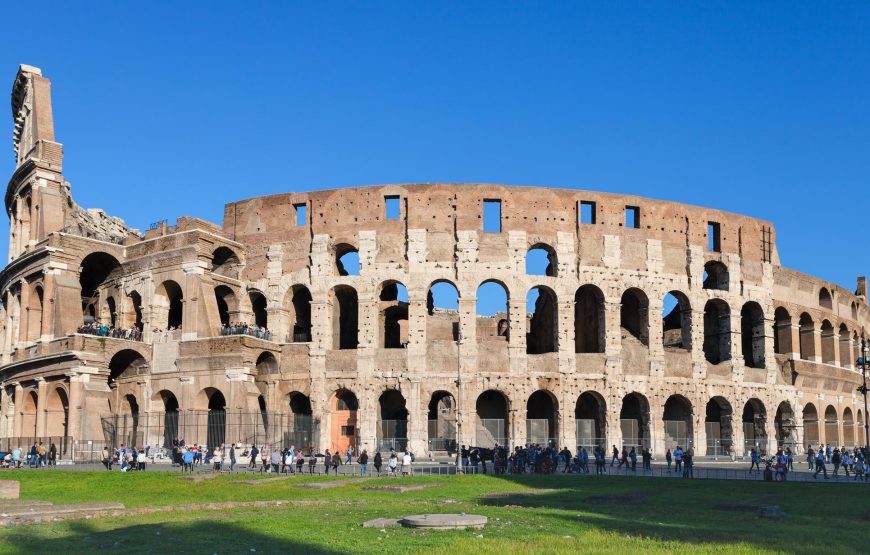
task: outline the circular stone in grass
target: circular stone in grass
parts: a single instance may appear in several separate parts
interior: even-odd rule
[[[399,521],[405,527],[435,530],[444,530],[474,528],[483,528],[487,522],[487,517],[482,515],[440,513],[442,514],[425,514],[408,516]]]

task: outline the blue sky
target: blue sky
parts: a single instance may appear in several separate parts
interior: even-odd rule
[[[639,3],[371,2],[341,3],[115,3],[86,7],[46,2],[32,16],[23,11],[2,20],[4,47],[0,53],[0,75],[9,91],[19,62],[39,66],[53,82],[56,132],[65,149],[65,174],[80,205],[101,208],[144,230],[153,221],[190,214],[220,223],[224,202],[270,193],[396,182],[466,181],[582,188],[640,195],[724,209],[774,221],[782,264],[854,289],[856,275],[870,273],[865,259],[863,213],[870,201],[866,184],[870,169],[870,3]],[[12,144],[0,157],[0,175],[12,175]],[[12,124],[8,109],[1,123],[10,138]]]

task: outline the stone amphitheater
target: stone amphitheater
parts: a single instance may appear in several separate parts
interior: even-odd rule
[[[62,174],[63,149],[55,139],[49,82],[36,67],[20,66],[12,91],[16,166],[4,197],[10,222],[9,262],[0,274],[2,359],[0,370],[0,450],[39,442],[56,443],[64,460],[92,460],[105,444],[170,448],[175,440],[218,446],[233,443],[301,446],[321,450],[409,448],[420,457],[452,452],[458,444],[486,446],[552,442],[560,446],[645,446],[658,455],[679,444],[701,456],[742,456],[754,447],[768,452],[785,445],[799,452],[808,444],[861,444],[866,415],[859,392],[861,335],[868,324],[867,285],[859,276],[855,292],[781,266],[772,223],[716,210],[617,194],[483,184],[388,185],[263,196],[226,204],[221,225],[189,217],[156,224],[142,234],[102,211],[78,207]]]

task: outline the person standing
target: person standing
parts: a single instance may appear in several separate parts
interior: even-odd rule
[[[337,450],[332,459],[332,463],[333,471],[336,476],[339,474],[339,466],[343,463],[339,452]]]
[[[368,473],[368,455],[366,449],[363,449],[358,459],[360,467],[360,475],[365,477]]]
[[[112,460],[109,450],[107,446],[105,446],[102,451],[102,462],[107,470],[111,470]]]
[[[674,454],[675,468],[675,472],[679,473],[682,469],[684,453],[682,449],[678,444],[675,449]]]
[[[373,460],[374,467],[378,476],[380,476],[382,464],[382,456],[379,450],[377,450]]]
[[[48,462],[49,466],[56,466],[57,456],[57,449],[55,443],[51,442],[48,453]]]
[[[832,454],[831,458],[831,462],[834,467],[832,474],[833,477],[837,477],[839,470],[841,464],[842,458],[839,448],[835,448]]]
[[[309,474],[313,475],[315,470],[316,464],[316,456],[315,454],[312,450],[309,456]]]
[[[667,449],[665,457],[667,466],[667,472],[669,473],[671,472],[672,460],[672,454],[670,449]]]
[[[394,476],[396,475],[396,471],[398,464],[398,460],[395,452],[393,451],[390,455],[388,462],[389,472],[390,470],[390,475]]]
[[[636,463],[637,455],[636,451],[634,447],[632,447],[629,453],[629,458],[631,462],[631,470],[636,472]]]
[[[329,470],[332,465],[332,456],[329,449],[327,449],[325,453],[324,462],[325,470],[325,474],[328,475],[329,474]]]
[[[230,472],[234,471],[234,467],[236,463],[235,448],[235,444],[233,443],[232,442],[229,453],[230,467]]]
[[[758,473],[759,470],[760,472],[759,458],[758,454],[755,448],[753,448],[750,453],[751,465],[749,470],[752,471],[754,467]]]
[[[250,454],[249,469],[256,469],[257,463],[257,458],[259,451],[256,446],[257,445],[252,445],[250,450]]]

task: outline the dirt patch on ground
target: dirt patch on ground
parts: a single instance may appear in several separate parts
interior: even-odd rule
[[[258,479],[236,480],[232,481],[232,483],[236,484],[257,485],[261,484],[287,480],[291,477],[287,476],[281,476],[278,477]]]
[[[381,491],[399,493],[403,493],[409,491],[415,491],[439,486],[440,484],[435,483],[433,484],[420,484],[398,485],[388,485],[366,486],[361,489],[368,491]]]
[[[551,489],[535,489],[537,490],[513,492],[492,492],[483,494],[479,497],[486,499],[507,499],[521,497],[529,497],[554,493],[559,490]]]

